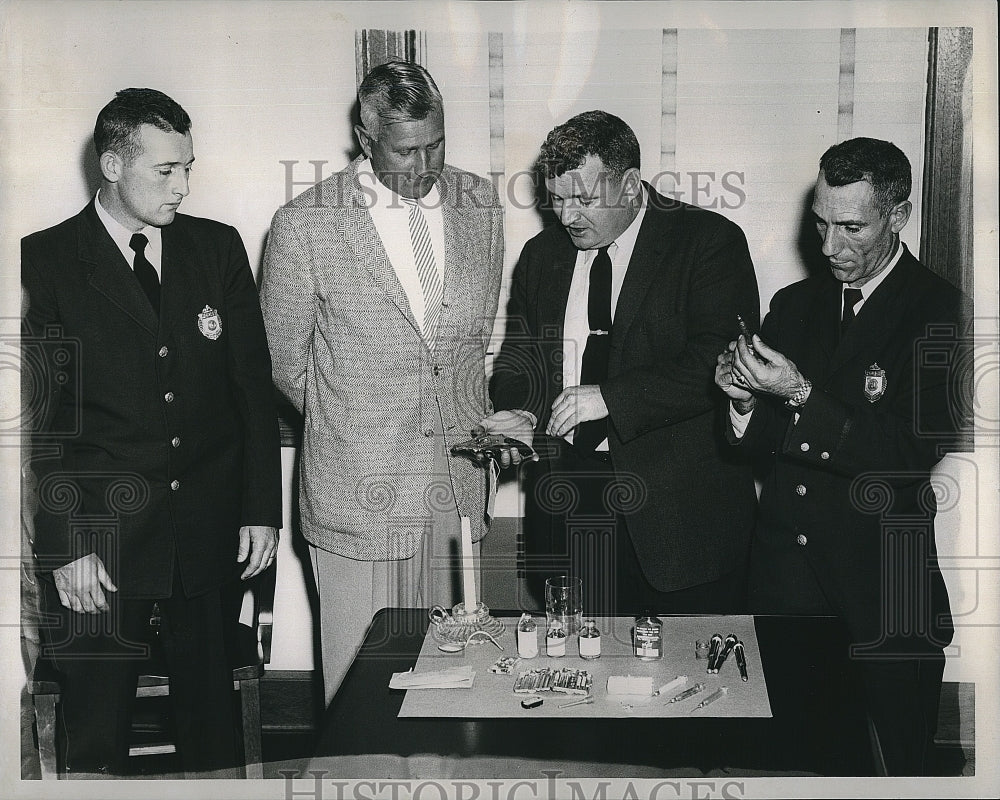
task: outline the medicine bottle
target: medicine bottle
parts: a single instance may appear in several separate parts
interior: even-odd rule
[[[656,616],[646,615],[636,619],[634,631],[634,651],[637,658],[648,661],[661,659],[663,652],[662,641],[662,623]]]
[[[589,660],[599,658],[601,654],[601,635],[597,627],[594,619],[585,619],[583,622],[583,627],[578,636],[579,652],[581,658]]]
[[[518,655],[522,658],[535,658],[538,654],[538,650],[537,625],[529,613],[523,613],[517,626],[516,639]]]
[[[566,648],[566,633],[562,621],[555,619],[549,623],[549,627],[546,637],[546,654],[550,657],[561,657],[565,656]]]

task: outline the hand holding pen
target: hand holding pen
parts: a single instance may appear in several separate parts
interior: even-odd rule
[[[737,320],[740,331],[745,340],[748,349],[751,353],[756,354],[752,344],[753,334],[740,314],[737,314]]]

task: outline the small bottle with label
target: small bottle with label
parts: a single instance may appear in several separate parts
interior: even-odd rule
[[[563,624],[561,620],[556,619],[551,621],[546,636],[546,654],[550,657],[561,657],[565,656],[566,650],[566,633]]]
[[[516,637],[518,655],[522,658],[535,658],[538,654],[538,649],[537,626],[530,614],[525,612],[522,616],[517,626]]]
[[[594,619],[584,619],[582,629],[578,636],[579,652],[581,658],[588,660],[599,658],[601,654],[601,635],[597,627]]]
[[[662,640],[662,623],[658,618],[650,614],[637,618],[634,630],[634,651],[637,658],[648,661],[661,659],[663,653]]]

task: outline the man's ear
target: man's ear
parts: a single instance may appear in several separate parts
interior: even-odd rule
[[[639,169],[635,168],[630,168],[624,172],[621,183],[623,195],[623,199],[631,202],[636,200],[641,197],[641,178]]]
[[[112,151],[107,151],[100,155],[99,164],[102,174],[105,180],[112,183],[116,183],[121,177],[124,164],[123,160],[120,155]]]
[[[354,130],[360,146],[366,158],[370,158],[373,138],[369,132],[365,129],[363,125],[359,124],[354,126]]]
[[[639,174],[639,170],[634,167],[630,167],[622,177],[622,187],[625,191],[625,196],[631,200],[642,195],[642,179]]]
[[[889,211],[890,223],[890,227],[893,233],[897,234],[904,228],[908,221],[912,210],[912,203],[907,200],[897,204]]]

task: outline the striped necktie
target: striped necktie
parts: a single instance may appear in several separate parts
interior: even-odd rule
[[[409,228],[415,264],[424,299],[424,318],[422,327],[425,340],[433,348],[443,300],[443,284],[435,262],[429,227],[422,211],[416,202],[408,198],[401,198],[407,203]]]

